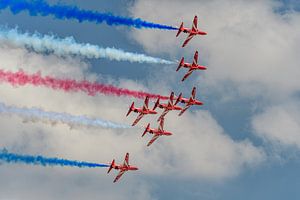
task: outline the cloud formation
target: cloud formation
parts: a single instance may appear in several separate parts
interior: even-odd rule
[[[169,138],[161,138],[150,148],[146,147],[146,138],[141,138],[142,129],[134,129],[125,131],[119,130],[71,130],[61,124],[54,127],[45,126],[41,123],[29,124],[23,124],[19,118],[13,116],[9,118],[0,116],[0,123],[2,128],[0,145],[15,153],[42,154],[48,156],[58,156],[81,160],[98,161],[109,161],[113,158],[122,163],[125,152],[130,152],[131,162],[140,168],[139,172],[125,175],[127,186],[123,188],[119,186],[117,190],[120,196],[126,196],[129,191],[136,191],[133,186],[137,182],[145,182],[138,193],[144,198],[152,199],[151,192],[146,181],[148,177],[169,177],[180,174],[179,179],[192,178],[197,179],[202,178],[208,180],[220,180],[234,176],[246,168],[258,165],[264,160],[264,153],[261,149],[254,146],[248,141],[237,142],[228,137],[208,111],[198,111],[194,113],[187,112],[179,119],[176,114],[169,114],[165,128],[174,132],[174,136]],[[65,112],[76,115],[85,114],[89,116],[130,124],[135,116],[131,116],[127,119],[125,115],[131,100],[127,98],[118,98],[101,96],[93,97],[78,93],[70,94],[50,90],[46,88],[38,88],[29,86],[14,88],[7,84],[0,84],[0,91],[3,102],[16,105],[20,107],[38,107],[55,112]],[[1,68],[7,70],[17,70],[19,66],[29,71],[36,71],[40,70],[50,75],[79,78],[86,77],[92,79],[101,78],[87,71],[89,67],[86,63],[74,58],[58,58],[54,56],[45,56],[8,46],[2,45],[0,49],[0,56]],[[69,173],[76,174],[72,181],[77,177],[90,180],[95,172],[70,172],[66,170],[53,169],[58,174],[67,179]],[[37,174],[29,173],[27,178],[33,180],[30,184],[34,185],[38,184],[38,176],[44,176],[48,179],[52,169],[43,170],[36,168],[39,172]],[[106,194],[107,199],[122,198],[114,196],[116,192],[104,192],[104,188],[99,187],[92,189],[88,189],[92,196]],[[113,177],[102,174],[97,174],[98,179],[92,178],[95,182],[106,182],[112,181]],[[143,85],[126,80],[120,80],[120,84],[124,83],[128,86],[148,89],[147,85]],[[56,178],[48,184],[59,185],[64,189],[68,184],[66,180],[60,181]],[[147,117],[141,121],[141,126],[146,124],[147,120],[151,121],[152,125],[156,126],[155,119]],[[57,196],[61,198],[71,198],[71,191]],[[42,190],[51,197],[46,187],[59,189],[47,184]],[[11,193],[5,192],[2,198],[16,197]],[[26,167],[12,166],[21,171],[31,170]],[[89,197],[90,193],[81,192],[80,197]],[[19,192],[25,196],[32,197],[31,193]],[[137,105],[141,106],[143,101],[136,101]],[[190,170],[182,171],[183,167]],[[1,180],[7,180],[7,176]],[[133,196],[127,195],[128,199]]]
[[[288,102],[284,104],[276,105],[268,107],[262,112],[253,117],[252,126],[256,134],[261,137],[268,142],[280,147],[286,147],[284,146],[300,148],[300,104],[296,101],[291,101],[293,102]]]

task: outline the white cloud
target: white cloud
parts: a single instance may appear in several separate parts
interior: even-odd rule
[[[298,102],[286,102],[288,103],[277,105],[271,106],[267,108],[262,112],[253,117],[252,125],[254,130],[257,135],[265,139],[266,141],[281,147],[290,146],[300,148],[300,105]]]

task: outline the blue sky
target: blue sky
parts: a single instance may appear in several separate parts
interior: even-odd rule
[[[196,199],[247,199],[296,199],[300,196],[299,185],[299,139],[294,134],[299,126],[299,121],[295,120],[296,128],[284,127],[290,123],[277,124],[272,113],[277,113],[279,118],[298,106],[299,98],[294,95],[300,92],[293,75],[298,74],[300,69],[294,68],[299,62],[294,54],[299,54],[299,49],[292,44],[299,41],[299,2],[294,0],[250,2],[241,0],[236,3],[230,0],[219,3],[215,1],[187,2],[181,7],[182,1],[153,1],[149,2],[141,0],[131,1],[117,0],[96,2],[79,0],[61,1],[47,1],[51,3],[59,2],[78,6],[84,9],[112,12],[117,15],[139,17],[152,21],[177,26],[183,19],[186,24],[198,13],[199,19],[199,26],[208,31],[208,38],[195,38],[187,49],[179,48],[184,36],[175,39],[175,32],[149,29],[138,30],[122,26],[111,26],[86,22],[80,23],[73,20],[57,20],[50,16],[42,17],[38,16],[32,17],[25,12],[14,15],[8,10],[0,11],[0,23],[12,28],[18,26],[21,31],[38,32],[44,34],[52,33],[60,37],[73,36],[78,42],[95,44],[105,47],[116,47],[128,51],[137,52],[172,60],[179,59],[183,54],[189,61],[197,48],[200,52],[200,61],[208,65],[208,71],[193,74],[191,79],[182,84],[180,80],[183,72],[175,73],[176,66],[169,66],[111,61],[103,59],[90,59],[68,58],[67,60],[41,55],[41,63],[62,63],[67,66],[74,64],[74,71],[70,67],[70,73],[79,78],[92,74],[97,76],[99,80],[105,80],[123,86],[145,88],[150,91],[167,93],[171,90],[188,95],[194,84],[198,89],[198,97],[205,102],[205,106],[191,109],[189,116],[181,121],[172,116],[173,122],[188,126],[187,132],[191,130],[200,130],[187,140],[167,139],[150,149],[142,150],[128,142],[135,138],[140,143],[140,134],[133,130],[129,131],[132,135],[127,137],[125,133],[109,132],[99,138],[96,130],[70,130],[59,125],[54,127],[42,124],[26,123],[14,118],[4,127],[6,131],[17,132],[20,128],[20,133],[11,138],[4,139],[1,144],[10,149],[25,153],[55,155],[85,160],[98,159],[108,161],[115,156],[121,161],[125,149],[132,150],[137,159],[132,156],[132,162],[145,163],[150,165],[143,174],[143,168],[137,173],[126,174],[120,185],[111,185],[112,175],[107,177],[105,172],[77,170],[66,168],[58,169],[33,166],[0,166],[0,175],[13,174],[5,179],[8,183],[0,182],[3,193],[1,199],[33,199],[42,194],[47,199],[68,199],[101,198],[112,199]],[[129,119],[123,119],[124,113],[132,99],[117,99],[100,96],[95,98],[50,93],[57,96],[57,101],[42,103],[48,90],[41,90],[41,100],[27,97],[20,105],[45,107],[49,110],[55,109],[76,114],[84,112],[93,116],[100,116],[126,123],[130,123]],[[224,171],[218,168],[215,172],[206,169],[202,171],[201,165],[191,162],[180,155],[194,155],[193,160],[201,160],[200,151],[211,152],[210,147],[203,147],[201,131],[210,126],[217,140],[221,137],[217,153],[213,150],[212,163],[222,165],[223,145],[226,153],[227,141],[238,151],[224,160]],[[22,94],[28,90],[3,86],[7,93],[3,93],[5,102],[15,104],[20,96],[14,92]],[[199,140],[199,147],[190,152],[184,150],[195,135],[199,135],[194,141]],[[269,129],[274,126],[295,136],[295,140],[278,136],[276,130]],[[164,162],[156,164],[167,168],[162,171],[150,168],[158,161]],[[273,38],[280,43],[278,49],[265,39]],[[289,57],[280,59],[275,55],[284,55],[279,49],[292,51],[287,53]],[[274,72],[282,69],[280,63],[286,63],[286,69],[282,74]],[[295,112],[287,120],[291,120],[300,113],[295,108]],[[173,137],[184,138],[185,131],[180,132]],[[90,66],[87,70],[80,71],[81,64]],[[40,92],[30,87],[28,95]],[[286,32],[276,31],[277,24]],[[59,136],[54,132],[71,132]],[[7,123],[8,118],[0,118],[3,124]],[[18,63],[25,67],[26,63],[22,59]],[[278,63],[278,67],[271,68],[274,61]],[[89,139],[93,141],[91,147],[87,147]],[[197,122],[195,126],[189,122],[193,119]],[[35,59],[28,61],[34,67]],[[106,108],[98,107],[98,103],[104,104]],[[167,124],[175,131],[177,126]],[[283,37],[290,32],[291,38]],[[8,127],[14,125],[18,123],[14,129]],[[177,144],[182,145],[177,152]],[[203,125],[206,121],[212,125]],[[18,175],[22,176],[18,184]],[[29,71],[36,69],[30,66]],[[114,113],[110,114],[109,106]],[[233,164],[227,163],[230,158]],[[227,138],[223,144],[223,136]],[[191,170],[191,174],[183,172]],[[60,75],[58,69],[55,75]],[[169,169],[173,172],[165,173]],[[183,171],[178,173],[177,168]]]

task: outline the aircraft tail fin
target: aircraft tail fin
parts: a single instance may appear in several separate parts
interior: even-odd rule
[[[149,131],[150,127],[150,123],[148,123],[147,128],[146,126],[144,133],[143,131],[142,137]]]
[[[182,57],[181,61],[180,61],[177,69],[176,70],[176,71],[180,71],[179,70],[184,64],[184,57]]]
[[[178,29],[178,33],[177,31],[176,37],[180,36],[179,35],[183,30],[183,21]]]
[[[129,108],[128,113],[125,115],[127,116],[133,111],[134,107],[134,101]]]
[[[107,173],[109,173],[115,165],[115,160],[114,158],[111,164]]]

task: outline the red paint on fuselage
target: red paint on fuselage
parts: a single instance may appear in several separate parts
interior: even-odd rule
[[[137,113],[148,114],[157,114],[157,111],[150,109],[145,109],[147,110],[140,108],[135,108],[134,107],[133,112]]]
[[[195,35],[207,35],[207,33],[202,31],[198,31],[200,30],[196,31],[192,30],[193,29],[185,28],[180,29],[183,31],[181,32],[188,33]]]
[[[191,99],[183,98],[181,97],[179,101],[182,103],[188,103],[190,105],[203,105],[204,103],[196,99],[190,98]]]
[[[183,66],[185,68],[187,68],[195,70],[207,70],[207,67],[205,66],[200,65],[192,63],[183,63],[182,67]]]
[[[166,104],[159,104],[158,107],[162,109],[173,110],[182,110],[182,108],[178,106],[174,105]]]
[[[158,129],[151,129],[151,128],[146,131],[150,133],[150,134],[161,135],[169,136],[173,134],[172,133],[167,131],[162,131]]]

